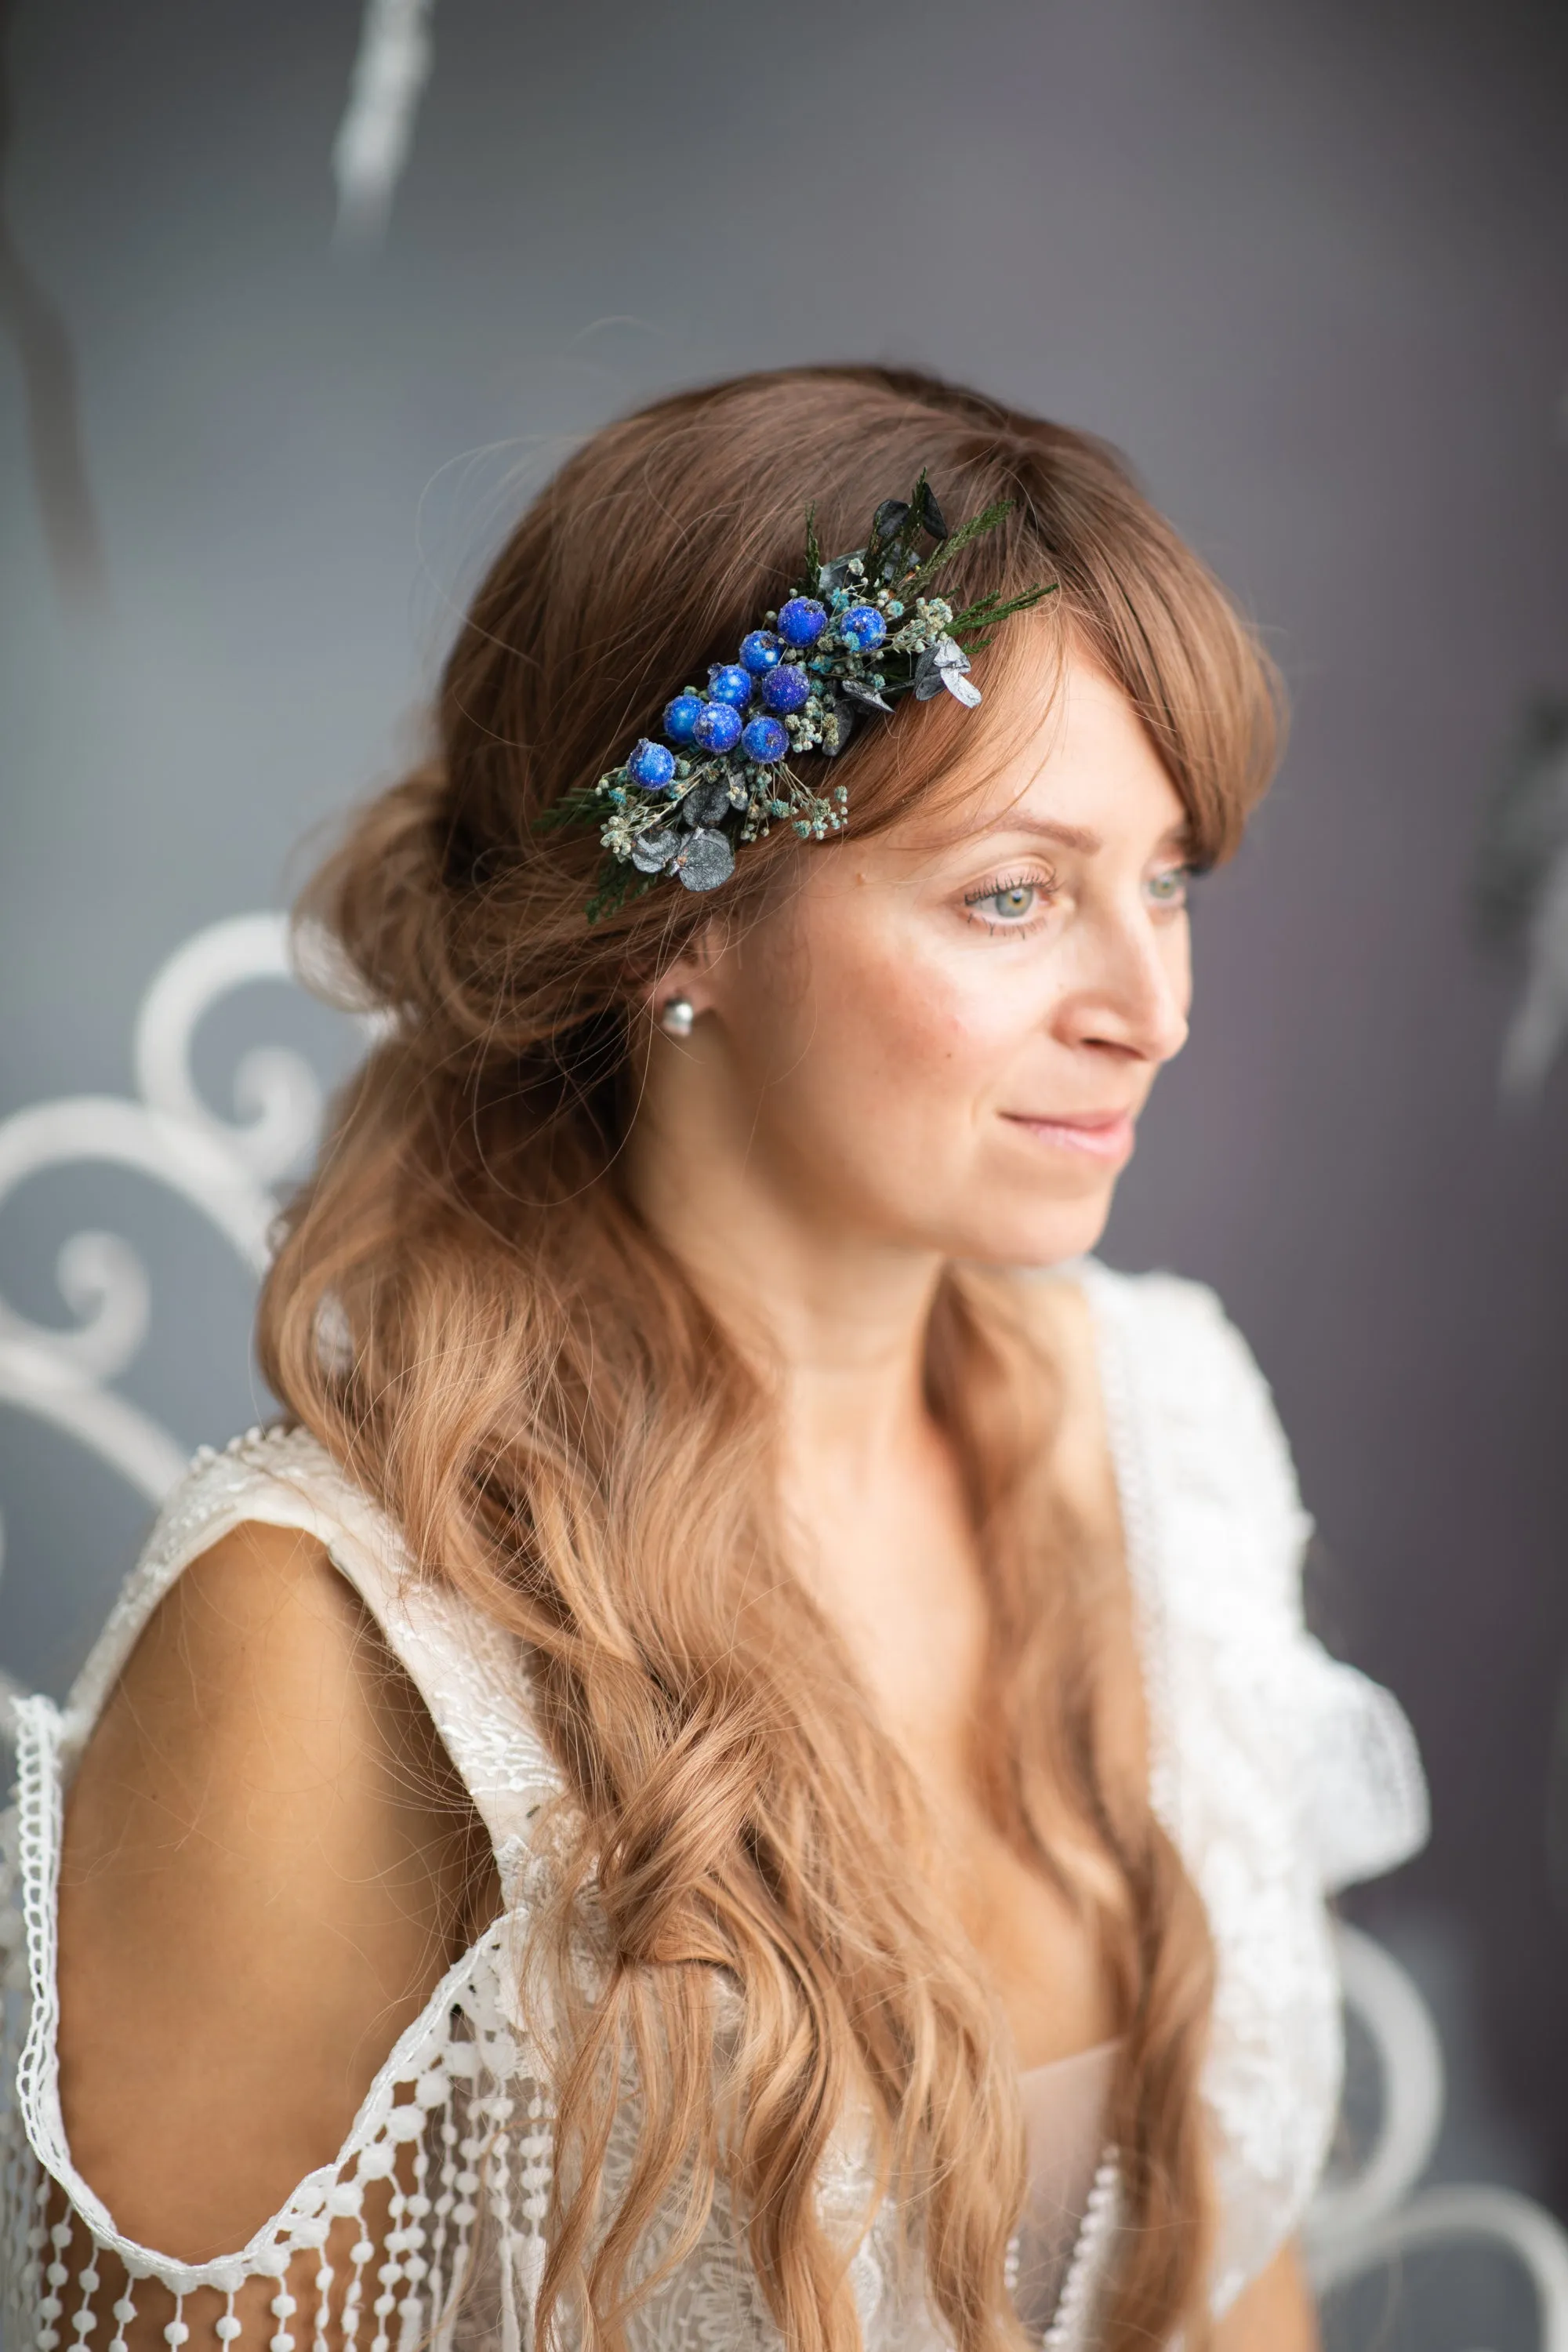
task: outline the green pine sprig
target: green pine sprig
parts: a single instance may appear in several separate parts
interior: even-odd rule
[[[554,831],[582,823],[602,821],[606,805],[596,785],[579,785],[574,787],[548,808],[535,815],[532,821],[532,829],[536,832]]]
[[[900,584],[900,593],[906,602],[921,593],[934,583],[939,574],[964,547],[997,528],[1016,502],[1009,498],[994,502],[940,542],[924,562]]]
[[[816,503],[807,508],[805,518],[805,578],[809,584],[808,593],[815,597],[818,577],[824,560],[816,530]]]
[[[993,593],[956,614],[948,632],[971,650],[982,649],[991,642],[991,632],[999,623],[1023,611],[1033,608],[1059,591],[1059,582],[1037,586],[1007,599]]]
[[[586,919],[591,925],[617,912],[627,904],[645,894],[659,877],[644,874],[629,862],[624,863],[612,857],[606,859],[601,868],[595,890],[584,908]]]

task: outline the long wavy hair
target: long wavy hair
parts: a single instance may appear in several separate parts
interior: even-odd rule
[[[789,1563],[774,1492],[773,1400],[627,1198],[616,1169],[649,1039],[649,988],[708,921],[743,926],[811,850],[775,832],[710,901],[666,882],[591,927],[584,918],[601,853],[594,831],[539,823],[572,788],[589,783],[796,578],[807,504],[829,551],[856,545],[873,505],[927,468],[954,520],[1008,497],[1009,519],[955,567],[965,597],[1056,581],[1052,603],[975,661],[993,716],[968,722],[948,698],[906,710],[843,755],[855,832],[886,827],[951,782],[963,726],[997,725],[1069,643],[1125,691],[1185,804],[1197,863],[1226,856],[1271,768],[1277,704],[1271,667],[1222,591],[1100,442],[912,372],[845,366],[760,373],[667,399],[589,438],[527,508],[480,586],[443,672],[427,761],[361,812],[305,899],[385,1023],[289,1221],[262,1307],[262,1363],[284,1404],[400,1522],[416,1560],[520,1638],[534,1707],[565,1781],[524,1967],[549,1981],[558,2149],[538,2341],[572,2334],[619,2352],[631,2310],[727,2202],[791,2352],[851,2352],[860,2340],[847,2270],[858,2231],[819,2193],[838,2135],[862,2133],[931,2301],[961,2352],[1021,2347],[1004,2273],[1024,2188],[1022,2124],[1006,2029],[979,1961],[941,1894],[921,1801],[840,1640]],[[1097,1652],[1113,1572],[1053,1492],[1058,1380],[1005,1279],[949,1270],[928,1334],[928,1397],[963,1468],[994,1622],[974,1757],[976,1786],[1014,1849],[1081,1903],[1117,1985],[1125,2032],[1115,2113],[1129,2222],[1107,2326],[1116,2352],[1204,2335],[1210,2197],[1198,2087],[1212,1975],[1203,1910],[1146,1794],[1102,1770],[1096,1728]],[[605,2182],[610,2124],[631,2103],[637,2147],[618,2194]],[[1114,1864],[1119,1897],[1095,1891],[1068,1860],[1085,1832]]]

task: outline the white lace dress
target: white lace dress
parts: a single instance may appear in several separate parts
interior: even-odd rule
[[[204,1452],[172,1497],[63,1711],[38,1696],[19,1706],[18,1780],[0,1866],[0,1962],[7,1962],[0,2074],[0,2259],[9,2347],[116,2348],[134,2312],[163,2313],[169,2343],[267,2343],[269,2352],[413,2352],[420,2345],[521,2352],[529,2346],[552,2165],[548,2066],[522,2032],[512,1991],[516,1918],[527,1903],[530,1827],[557,1775],[528,1717],[524,1675],[509,1639],[453,1597],[409,1577],[395,1531],[306,1435],[253,1433],[220,1455]],[[185,1565],[242,1520],[284,1523],[315,1534],[374,1613],[417,1686],[488,1829],[510,1913],[464,1954],[387,2057],[341,2151],[305,2179],[243,2249],[192,2264],[129,2241],[74,2165],[61,2122],[56,2042],[56,1891],[63,1791],[103,1702],[149,1615]],[[1299,1576],[1308,1522],[1265,1381],[1211,1292],[1165,1276],[1125,1277],[1089,1261],[1079,1270],[1096,1318],[1152,1729],[1152,1799],[1205,1900],[1217,1953],[1217,1989],[1205,2080],[1223,2212],[1212,2299],[1223,2310],[1297,2226],[1325,2157],[1340,2096],[1341,2016],[1324,1895],[1405,1859],[1426,1834],[1424,1783],[1406,1720],[1388,1695],[1324,1651],[1302,1628]],[[634,2323],[635,2352],[773,2352],[780,2338],[746,2257],[744,2233],[721,2194],[699,2245]],[[882,2210],[851,2268],[867,2352],[935,2352],[947,2339],[919,2289],[889,2258],[898,2218]],[[1045,2343],[1058,2348],[1091,2344],[1098,2292],[1115,2245],[1116,2170],[1107,2151]],[[847,2215],[863,2200],[852,2148],[818,2191]],[[236,2316],[235,2296],[254,2277],[277,2281],[268,2324]]]

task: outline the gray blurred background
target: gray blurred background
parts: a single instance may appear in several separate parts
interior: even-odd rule
[[[1553,1898],[1554,1740],[1568,1643],[1568,1069],[1522,1109],[1500,1106],[1498,1059],[1520,972],[1476,945],[1468,899],[1481,821],[1529,699],[1568,686],[1567,19],[1562,7],[1303,0],[799,0],[788,9],[440,0],[410,159],[380,247],[335,249],[331,155],[361,27],[351,1],[32,0],[8,25],[10,236],[69,332],[102,590],[79,515],[71,594],[51,570],[16,347],[1,347],[0,1116],[60,1095],[126,1093],[134,1006],[164,958],[215,918],[286,903],[302,835],[396,769],[462,594],[510,513],[574,436],[665,388],[763,363],[865,355],[918,362],[1111,437],[1260,620],[1289,680],[1297,718],[1285,772],[1237,866],[1203,891],[1195,1039],[1157,1097],[1104,1254],[1214,1281],[1272,1378],[1321,1532],[1313,1603],[1326,1633],[1406,1703],[1427,1757],[1437,1829],[1426,1856],[1352,1907],[1416,1974],[1441,2022],[1452,2080],[1438,2174],[1513,2183],[1568,2214],[1568,1918]],[[250,1282],[210,1229],[153,1182],[86,1166],[52,1171],[0,1199],[0,1294],[22,1312],[68,1323],[53,1271],[59,1243],[87,1225],[128,1235],[153,1274],[153,1329],[122,1387],[187,1444],[221,1440],[267,1409],[247,1356]],[[135,1550],[145,1507],[104,1468],[23,1413],[0,1411],[0,1658],[23,1679],[61,1690]],[[219,1102],[244,1045],[289,1038],[341,1069],[351,1041],[286,990],[250,988],[203,1026],[197,1065]],[[1510,2286],[1454,2345],[1501,2341]],[[46,462],[70,471],[55,386]]]

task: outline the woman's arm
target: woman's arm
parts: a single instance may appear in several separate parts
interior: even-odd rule
[[[1215,2330],[1213,2352],[1321,2352],[1321,2340],[1313,2301],[1295,2246],[1287,2246],[1246,2289]]]
[[[382,2060],[468,1938],[466,1895],[475,1874],[477,1821],[412,1687],[321,1546],[291,1530],[251,1524],[236,1531],[186,1571],[151,1620],[90,1740],[68,1801],[59,1899],[61,2105],[75,2163],[127,2234],[164,2253],[195,2261],[239,2249],[309,2171],[335,2155]]]

